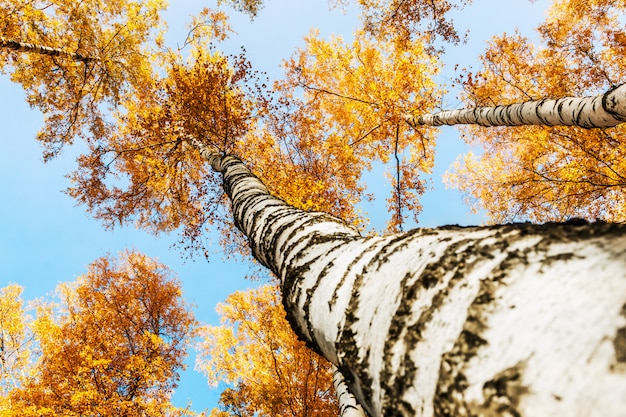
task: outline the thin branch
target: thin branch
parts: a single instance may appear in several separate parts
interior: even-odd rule
[[[303,88],[314,91],[320,92],[326,94],[332,95],[347,100],[354,101],[369,105],[374,107],[378,107],[376,103],[371,102],[357,98],[352,97],[343,95],[332,91],[321,88],[315,87],[310,86],[302,82],[298,83],[298,85]]]
[[[399,233],[403,231],[402,223],[403,223],[402,209],[401,190],[401,182],[400,161],[398,147],[400,126],[399,123],[396,127],[396,134],[394,148],[394,155],[396,163],[396,200],[398,221],[398,225]]]

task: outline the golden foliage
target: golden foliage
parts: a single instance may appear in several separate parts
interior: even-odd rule
[[[236,10],[246,14],[252,19],[256,17],[258,13],[263,6],[264,0],[218,0],[217,3],[219,5],[226,4],[231,6]]]
[[[185,411],[172,407],[170,397],[178,379],[177,371],[183,367],[186,346],[193,334],[195,321],[189,309],[182,300],[180,286],[166,267],[136,252],[126,252],[121,255],[119,261],[110,257],[100,258],[90,265],[88,273],[71,284],[61,284],[58,288],[60,302],[56,304],[44,304],[39,307],[32,327],[38,346],[37,361],[29,374],[21,378],[20,383],[8,392],[3,416],[81,416],[85,415],[148,416],[182,415]]]
[[[361,223],[354,205],[364,198],[365,186],[360,182],[361,174],[377,161],[387,164],[394,155],[399,158],[395,168],[401,173],[393,178],[394,193],[391,210],[395,214],[388,227],[392,229],[402,223],[402,208],[416,215],[420,209],[418,198],[426,187],[419,174],[429,173],[432,168],[435,130],[427,128],[413,130],[404,120],[407,110],[428,111],[434,107],[439,93],[432,79],[439,69],[437,60],[426,53],[424,44],[420,39],[404,44],[377,40],[363,32],[356,32],[354,41],[348,44],[338,37],[322,41],[315,32],[305,38],[306,47],[299,50],[286,64],[286,78],[275,85],[285,106],[281,112],[273,112],[264,132],[248,143],[264,144],[265,148],[249,157],[255,170],[270,185],[270,189],[294,205],[308,209],[327,211],[357,224]],[[400,199],[401,207],[395,205]]]
[[[0,415],[4,415],[10,404],[7,397],[12,390],[20,386],[25,377],[29,374],[31,352],[32,348],[32,335],[27,326],[28,320],[21,297],[22,287],[16,284],[12,284],[0,289]]]
[[[21,54],[8,50],[0,50],[0,70],[9,70],[13,81],[20,83],[26,91],[29,104],[44,113],[45,123],[37,138],[46,146],[46,158],[54,156],[65,143],[70,143],[77,137],[84,139],[106,135],[108,127],[104,118],[105,104],[115,105],[137,76],[148,69],[151,51],[161,43],[159,12],[166,6],[163,0],[136,1],[128,0],[103,1],[99,0],[72,1],[68,0],[49,2],[37,0],[31,1],[1,0],[0,5],[0,31],[4,38],[50,47],[60,47],[67,52],[77,52],[92,59],[86,62],[73,60],[62,56],[49,56],[37,54]]]
[[[625,128],[621,125],[614,128],[589,130],[572,127],[514,127],[493,128],[469,127],[464,130],[469,142],[482,148],[480,156],[470,154],[456,162],[454,171],[448,175],[448,182],[466,193],[475,210],[485,209],[493,222],[527,219],[534,221],[562,220],[573,217],[592,219],[600,218],[609,221],[626,221],[626,155]],[[604,1],[558,0],[551,6],[546,21],[538,28],[542,43],[538,45],[517,33],[495,37],[482,57],[484,69],[464,80],[469,107],[569,96],[595,95],[626,79],[626,64],[622,58],[626,52],[626,28],[622,20],[626,7],[624,2]]]
[[[428,39],[429,45],[428,50],[433,51],[432,44],[437,40],[442,40],[457,44],[462,40],[447,15],[451,10],[460,10],[472,0],[332,0],[328,0],[329,5],[340,8],[344,8],[351,3],[357,4],[361,9],[364,29],[376,38],[405,42],[424,36]],[[264,0],[218,0],[218,5],[226,4],[254,19],[264,5]]]
[[[90,148],[91,152],[80,157],[78,170],[70,176],[74,186],[68,191],[108,226],[135,220],[137,225],[157,233],[182,228],[184,239],[191,247],[200,239],[206,225],[220,220],[218,210],[222,194],[220,181],[194,147],[192,141],[203,142],[224,153],[234,152],[235,140],[245,134],[254,120],[254,109],[250,93],[243,90],[250,77],[248,62],[241,56],[228,58],[217,52],[196,49],[188,62],[182,62],[173,57],[169,61],[166,75],[160,79],[155,73],[143,81],[132,95],[126,96],[123,105],[124,110],[117,113],[118,129]]]
[[[427,41],[429,51],[433,51],[433,44],[437,39],[456,44],[460,42],[461,38],[454,27],[453,22],[446,16],[451,10],[461,9],[472,1],[469,0],[355,0],[362,9],[362,16],[365,30],[372,34],[379,39],[392,39],[403,42],[424,36]],[[348,0],[333,0],[338,4],[343,4]]]
[[[256,289],[236,292],[228,297],[225,303],[219,305],[218,311],[221,316],[221,326],[208,326],[199,331],[204,340],[199,347],[200,353],[196,367],[207,375],[209,384],[216,385],[221,382],[231,384],[232,388],[226,388],[220,396],[220,409],[213,410],[211,416],[238,416],[242,417],[263,416],[273,417],[286,416],[332,416],[338,414],[338,406],[332,389],[332,372],[329,363],[308,349],[303,342],[299,341],[286,320],[277,289],[269,284]]]
[[[223,154],[232,153],[244,159],[275,195],[302,209],[326,211],[358,224],[363,222],[354,206],[364,197],[360,176],[375,161],[387,162],[394,151],[398,159],[394,187],[392,228],[403,222],[403,212],[420,212],[417,199],[425,187],[418,174],[431,170],[434,144],[434,129],[413,130],[404,121],[406,108],[428,112],[434,105],[437,94],[431,77],[437,72],[437,60],[425,53],[423,43],[416,40],[401,47],[391,42],[379,42],[359,32],[353,44],[345,44],[339,39],[324,41],[312,35],[306,39],[307,46],[288,62],[286,80],[275,85],[275,97],[271,96],[265,81],[254,71],[243,55],[226,57],[195,38],[190,56],[186,61],[174,55],[168,57],[162,78],[155,72],[136,84],[136,90],[121,102],[123,111],[117,113],[117,128],[91,145],[90,153],[79,158],[79,169],[71,175],[73,185],[69,192],[109,226],[134,220],[138,226],[157,232],[181,229],[187,248],[197,248],[207,224],[215,224],[233,241],[233,227],[222,213],[230,209],[223,204],[219,178],[211,172],[195,148],[193,143],[200,142]]]

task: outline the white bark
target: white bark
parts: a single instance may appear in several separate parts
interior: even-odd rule
[[[339,369],[333,366],[333,383],[339,404],[339,417],[366,417],[365,412],[349,389]]]
[[[476,124],[484,126],[508,126],[531,125],[564,126],[578,126],[586,128],[602,128],[613,127],[626,121],[626,84],[622,84],[599,96],[579,98],[567,97],[556,100],[547,99],[494,107],[480,107],[469,109],[462,109],[406,118],[411,125],[427,125],[432,126],[466,124]]]
[[[235,157],[221,157],[204,152],[215,168],[223,172],[224,187],[231,199],[236,224],[248,237],[255,257],[281,279],[284,304],[292,327],[308,344],[340,369],[352,393],[370,416],[625,416],[626,405],[626,225],[574,223],[541,225],[521,224],[487,227],[420,229],[384,237],[363,237],[343,221],[325,214],[302,212],[269,195],[264,185]]]
[[[76,61],[85,62],[92,61],[96,59],[77,53],[70,52],[57,48],[55,48],[12,40],[0,37],[0,48],[5,48],[20,52],[25,52],[34,53],[51,56],[60,56],[67,57]]]

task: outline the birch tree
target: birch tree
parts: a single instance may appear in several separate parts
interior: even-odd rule
[[[112,223],[137,216],[140,225],[167,232],[181,226],[180,218],[188,220],[196,232],[210,217],[194,217],[207,208],[203,199],[222,188],[230,198],[232,221],[246,238],[252,255],[279,278],[287,319],[301,339],[338,368],[348,389],[370,416],[537,415],[587,415],[620,416],[626,407],[626,306],[626,232],[625,225],[578,222],[539,225],[525,224],[464,228],[451,226],[384,235],[362,236],[354,224],[323,212],[302,210],[274,196],[235,154],[245,159],[247,146],[257,149],[276,149],[271,139],[258,145],[250,131],[252,116],[273,109],[258,96],[245,93],[249,67],[244,59],[227,60],[220,54],[198,48],[189,63],[171,60],[165,78],[145,77],[127,101],[126,111],[118,113],[117,130],[83,157],[71,193]],[[110,185],[108,175],[117,171],[129,174],[128,189]],[[305,141],[296,143],[304,156],[318,148],[305,148]]]
[[[623,109],[610,107],[614,104],[623,107],[622,87],[616,88],[626,80],[626,67],[622,58],[626,52],[626,27],[623,20],[626,9],[624,3],[604,0],[585,1],[573,0],[558,0],[551,3],[544,22],[537,28],[538,37],[532,39],[519,32],[506,33],[493,38],[480,58],[481,66],[461,80],[464,88],[462,95],[466,108],[487,107],[547,99],[540,107],[545,110],[560,97],[598,96],[596,103],[608,106],[602,120],[577,120],[574,124],[599,127],[595,129],[553,126],[558,120],[535,120],[547,126],[490,127],[467,126],[460,129],[464,138],[472,147],[472,151],[458,160],[447,177],[448,183],[462,191],[473,208],[487,213],[491,221],[497,223],[514,220],[547,221],[560,221],[573,217],[621,222],[626,221],[626,148],[624,144],[624,125],[607,128],[623,120]],[[579,110],[571,109],[570,117]]]
[[[346,222],[326,214],[303,212],[270,195],[264,185],[234,156],[221,156],[203,147],[202,153],[214,169],[222,173],[225,189],[231,200],[236,224],[248,238],[254,256],[279,277],[287,316],[293,328],[308,344],[340,369],[351,391],[370,416],[537,415],[621,415],[626,405],[626,376],[624,348],[626,341],[626,225],[578,222],[538,225],[516,224],[488,227],[420,229],[384,237],[363,237]]]
[[[585,128],[603,128],[614,127],[626,121],[626,85],[624,84],[611,88],[603,94],[598,96],[581,98],[575,97],[566,97],[558,99],[545,99],[492,107],[480,107],[441,112],[407,118],[409,124],[435,126],[465,124],[474,124],[487,127],[500,126],[524,126],[533,125],[556,126],[577,126]]]

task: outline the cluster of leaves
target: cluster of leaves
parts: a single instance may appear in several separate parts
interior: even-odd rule
[[[240,56],[230,59],[217,52],[197,50],[190,64],[170,60],[164,78],[148,77],[131,96],[125,98],[123,110],[117,113],[118,129],[91,146],[90,152],[78,158],[79,169],[71,174],[72,186],[68,192],[109,227],[134,220],[138,226],[156,232],[168,232],[181,227],[185,238],[192,243],[200,239],[206,223],[219,221],[220,216],[215,213],[221,198],[220,182],[193,146],[192,140],[206,144],[223,153],[233,152],[235,139],[245,134],[253,118],[254,108],[250,98],[241,87],[249,78],[247,61]]]
[[[0,345],[1,379],[0,414],[4,416],[73,416],[96,415],[137,416],[179,416],[188,413],[171,405],[170,397],[178,379],[178,370],[182,369],[187,345],[193,336],[196,322],[189,308],[182,300],[180,284],[166,267],[136,252],[125,252],[117,259],[109,257],[100,258],[91,264],[87,273],[72,284],[61,284],[57,291],[60,299],[58,303],[41,303],[37,306],[36,319],[31,321],[26,315],[20,298],[21,288],[15,284],[0,290]]]
[[[236,10],[246,14],[252,19],[254,19],[263,6],[264,0],[218,0],[218,5],[226,4],[232,7]]]
[[[469,0],[363,0],[357,0],[363,11],[364,29],[380,38],[393,39],[397,41],[406,41],[414,39],[416,35],[426,37],[429,52],[435,52],[438,50],[434,46],[439,40],[455,44],[459,43],[462,39],[455,28],[449,15],[452,10],[460,10],[472,2]]]
[[[365,197],[361,176],[376,161],[387,163],[395,155],[397,159],[397,173],[392,179],[394,194],[390,199],[390,212],[394,213],[389,226],[394,229],[404,221],[403,212],[417,214],[421,208],[417,199],[426,188],[421,174],[430,172],[433,163],[435,131],[428,128],[413,130],[404,121],[407,108],[428,111],[434,107],[438,93],[432,78],[438,70],[438,62],[426,53],[423,39],[411,41],[400,47],[397,43],[375,39],[361,31],[357,31],[351,44],[338,37],[323,40],[314,32],[305,38],[305,47],[298,50],[291,59],[285,62],[286,77],[275,84],[275,90],[280,96],[282,107],[268,115],[262,130],[245,143],[263,148],[247,157],[254,169],[269,186],[272,192],[284,198],[287,202],[303,209],[326,211],[359,225],[363,221],[355,210],[355,205]]]
[[[24,376],[29,363],[29,359],[31,355],[31,347],[32,337],[29,333],[26,324],[27,316],[21,297],[22,289],[19,285],[13,284],[0,289],[0,402],[14,389],[20,386],[20,382]]]
[[[468,142],[483,149],[480,157],[470,153],[456,163],[455,170],[447,177],[450,183],[464,192],[476,210],[485,209],[492,221],[499,223],[512,220],[557,221],[573,217],[621,222],[626,221],[626,154],[625,127],[621,125],[607,130],[570,127],[548,127],[534,126],[493,128],[469,127],[464,130]],[[626,65],[622,58],[626,53],[626,29],[623,19],[626,8],[623,2],[600,0],[587,1],[573,0],[558,0],[550,7],[546,21],[539,27],[540,43],[536,45],[528,38],[517,33],[495,37],[482,57],[484,69],[464,79],[468,107],[501,104],[546,98],[592,95],[603,92],[626,79]]]
[[[286,320],[277,289],[269,284],[256,289],[237,292],[229,296],[225,303],[219,305],[218,310],[221,316],[222,326],[208,326],[199,330],[203,339],[196,367],[207,375],[210,384],[227,383],[231,386],[223,391],[220,398],[220,407],[212,411],[211,416],[218,417],[237,416],[242,417],[265,416],[280,417],[285,416],[318,417],[338,415],[338,405],[333,391],[331,366],[328,362],[307,348],[295,335]]]
[[[161,57],[161,66],[134,78],[132,94],[122,96],[113,129],[89,141],[90,151],[79,158],[79,169],[70,176],[73,183],[69,193],[109,226],[134,220],[137,225],[157,233],[181,229],[187,249],[200,249],[202,236],[208,224],[216,224],[225,234],[225,242],[240,242],[226,216],[218,178],[211,173],[193,145],[202,143],[223,154],[233,153],[244,159],[274,193],[301,209],[326,211],[358,224],[364,223],[354,206],[365,197],[360,175],[375,161],[388,162],[391,154],[396,156],[396,172],[392,179],[394,193],[391,199],[391,230],[401,225],[407,213],[417,214],[421,208],[417,200],[426,187],[419,173],[429,172],[433,163],[434,131],[427,128],[413,130],[403,121],[406,108],[429,112],[439,95],[432,80],[439,67],[437,60],[426,52],[426,40],[421,38],[401,43],[376,39],[364,32],[356,32],[353,44],[345,44],[341,39],[321,40],[314,34],[306,38],[306,47],[287,63],[285,80],[276,83],[271,93],[262,75],[254,71],[243,55],[226,57],[210,45],[209,41],[225,39],[228,31],[225,15],[205,9],[204,18],[210,25],[194,24],[189,42],[192,46],[188,59],[172,52]],[[234,246],[239,252],[244,245],[238,244]]]
[[[451,11],[463,9],[471,0],[350,0],[328,0],[329,5],[344,8],[353,2],[360,7],[362,13],[363,29],[371,35],[379,39],[402,41],[409,41],[416,37],[427,37],[429,51],[435,52],[434,44],[439,40],[455,44],[462,41],[449,16]],[[264,0],[218,0],[218,4],[227,4],[254,19],[264,4]]]
[[[104,113],[107,109],[103,104],[116,105],[122,96],[130,90],[134,80],[150,67],[150,56],[161,43],[161,34],[159,30],[163,24],[158,14],[165,8],[166,2],[161,0],[138,1],[122,0],[88,0],[77,2],[70,0],[63,0],[51,2],[38,0],[26,1],[2,0],[0,4],[0,32],[5,39],[52,47],[62,47],[64,51],[80,54],[89,59],[77,61],[60,56],[52,56],[36,54],[17,54],[9,50],[0,50],[0,70],[9,71],[13,81],[20,83],[26,91],[29,104],[43,113],[45,122],[37,137],[45,146],[45,159],[55,156],[65,143],[70,143],[77,137],[89,141],[107,134],[108,127]]]

